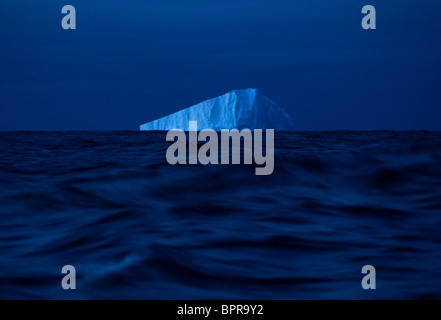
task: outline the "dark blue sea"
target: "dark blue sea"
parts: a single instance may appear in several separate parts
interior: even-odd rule
[[[254,165],[168,165],[165,156],[170,142],[165,142],[165,132],[0,132],[0,299],[340,299],[441,299],[441,133],[420,131],[404,132],[379,131],[371,132],[306,132],[278,133],[275,137],[275,170],[271,176],[255,176]],[[74,265],[77,273],[76,290],[63,290],[61,269],[65,265]],[[376,267],[376,290],[363,290],[361,269],[365,264]]]

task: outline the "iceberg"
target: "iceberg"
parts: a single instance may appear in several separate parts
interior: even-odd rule
[[[274,102],[264,96],[259,94],[257,89],[244,89],[240,90],[234,90],[216,98],[210,99],[157,120],[146,123],[140,126],[140,130],[144,131],[161,130],[166,131],[176,129],[180,129],[184,131],[189,131],[189,121],[197,121],[197,130],[210,129],[218,131],[225,129],[236,129],[241,130],[246,128],[251,130],[258,129],[273,129],[277,131],[289,131],[293,129],[291,117],[280,107]]]

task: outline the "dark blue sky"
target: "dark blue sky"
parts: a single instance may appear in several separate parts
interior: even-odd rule
[[[3,0],[0,4],[0,130],[95,130],[138,129],[138,125],[234,89],[254,87],[286,109],[292,116],[297,130],[374,129],[418,129],[441,130],[441,4],[439,0],[366,1],[350,0],[267,1],[233,0],[192,0],[188,1],[112,0]],[[361,8],[368,3],[377,8],[377,30],[364,31],[361,27]],[[64,31],[61,27],[61,8],[69,3],[77,9],[77,30]]]

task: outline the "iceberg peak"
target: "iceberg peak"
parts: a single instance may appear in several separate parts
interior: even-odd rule
[[[189,121],[197,121],[198,125],[198,130],[211,129],[218,131],[222,129],[231,129],[235,128],[240,130],[246,128],[253,130],[256,129],[274,129],[280,131],[287,131],[292,130],[292,119],[285,111],[274,102],[259,93],[256,88],[234,90],[215,98],[210,99],[157,120],[141,125],[140,129],[145,131],[152,130],[166,130],[179,129],[189,131]]]

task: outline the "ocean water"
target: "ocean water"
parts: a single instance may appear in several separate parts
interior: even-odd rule
[[[0,132],[0,299],[79,299],[420,299],[441,298],[441,132],[408,132],[309,132],[277,133],[275,139],[275,170],[271,176],[255,176],[253,165],[170,166],[166,161],[165,132]],[[61,286],[63,265],[74,265],[77,273],[77,290],[64,291]],[[376,269],[376,290],[362,290],[363,265],[373,265]]]

